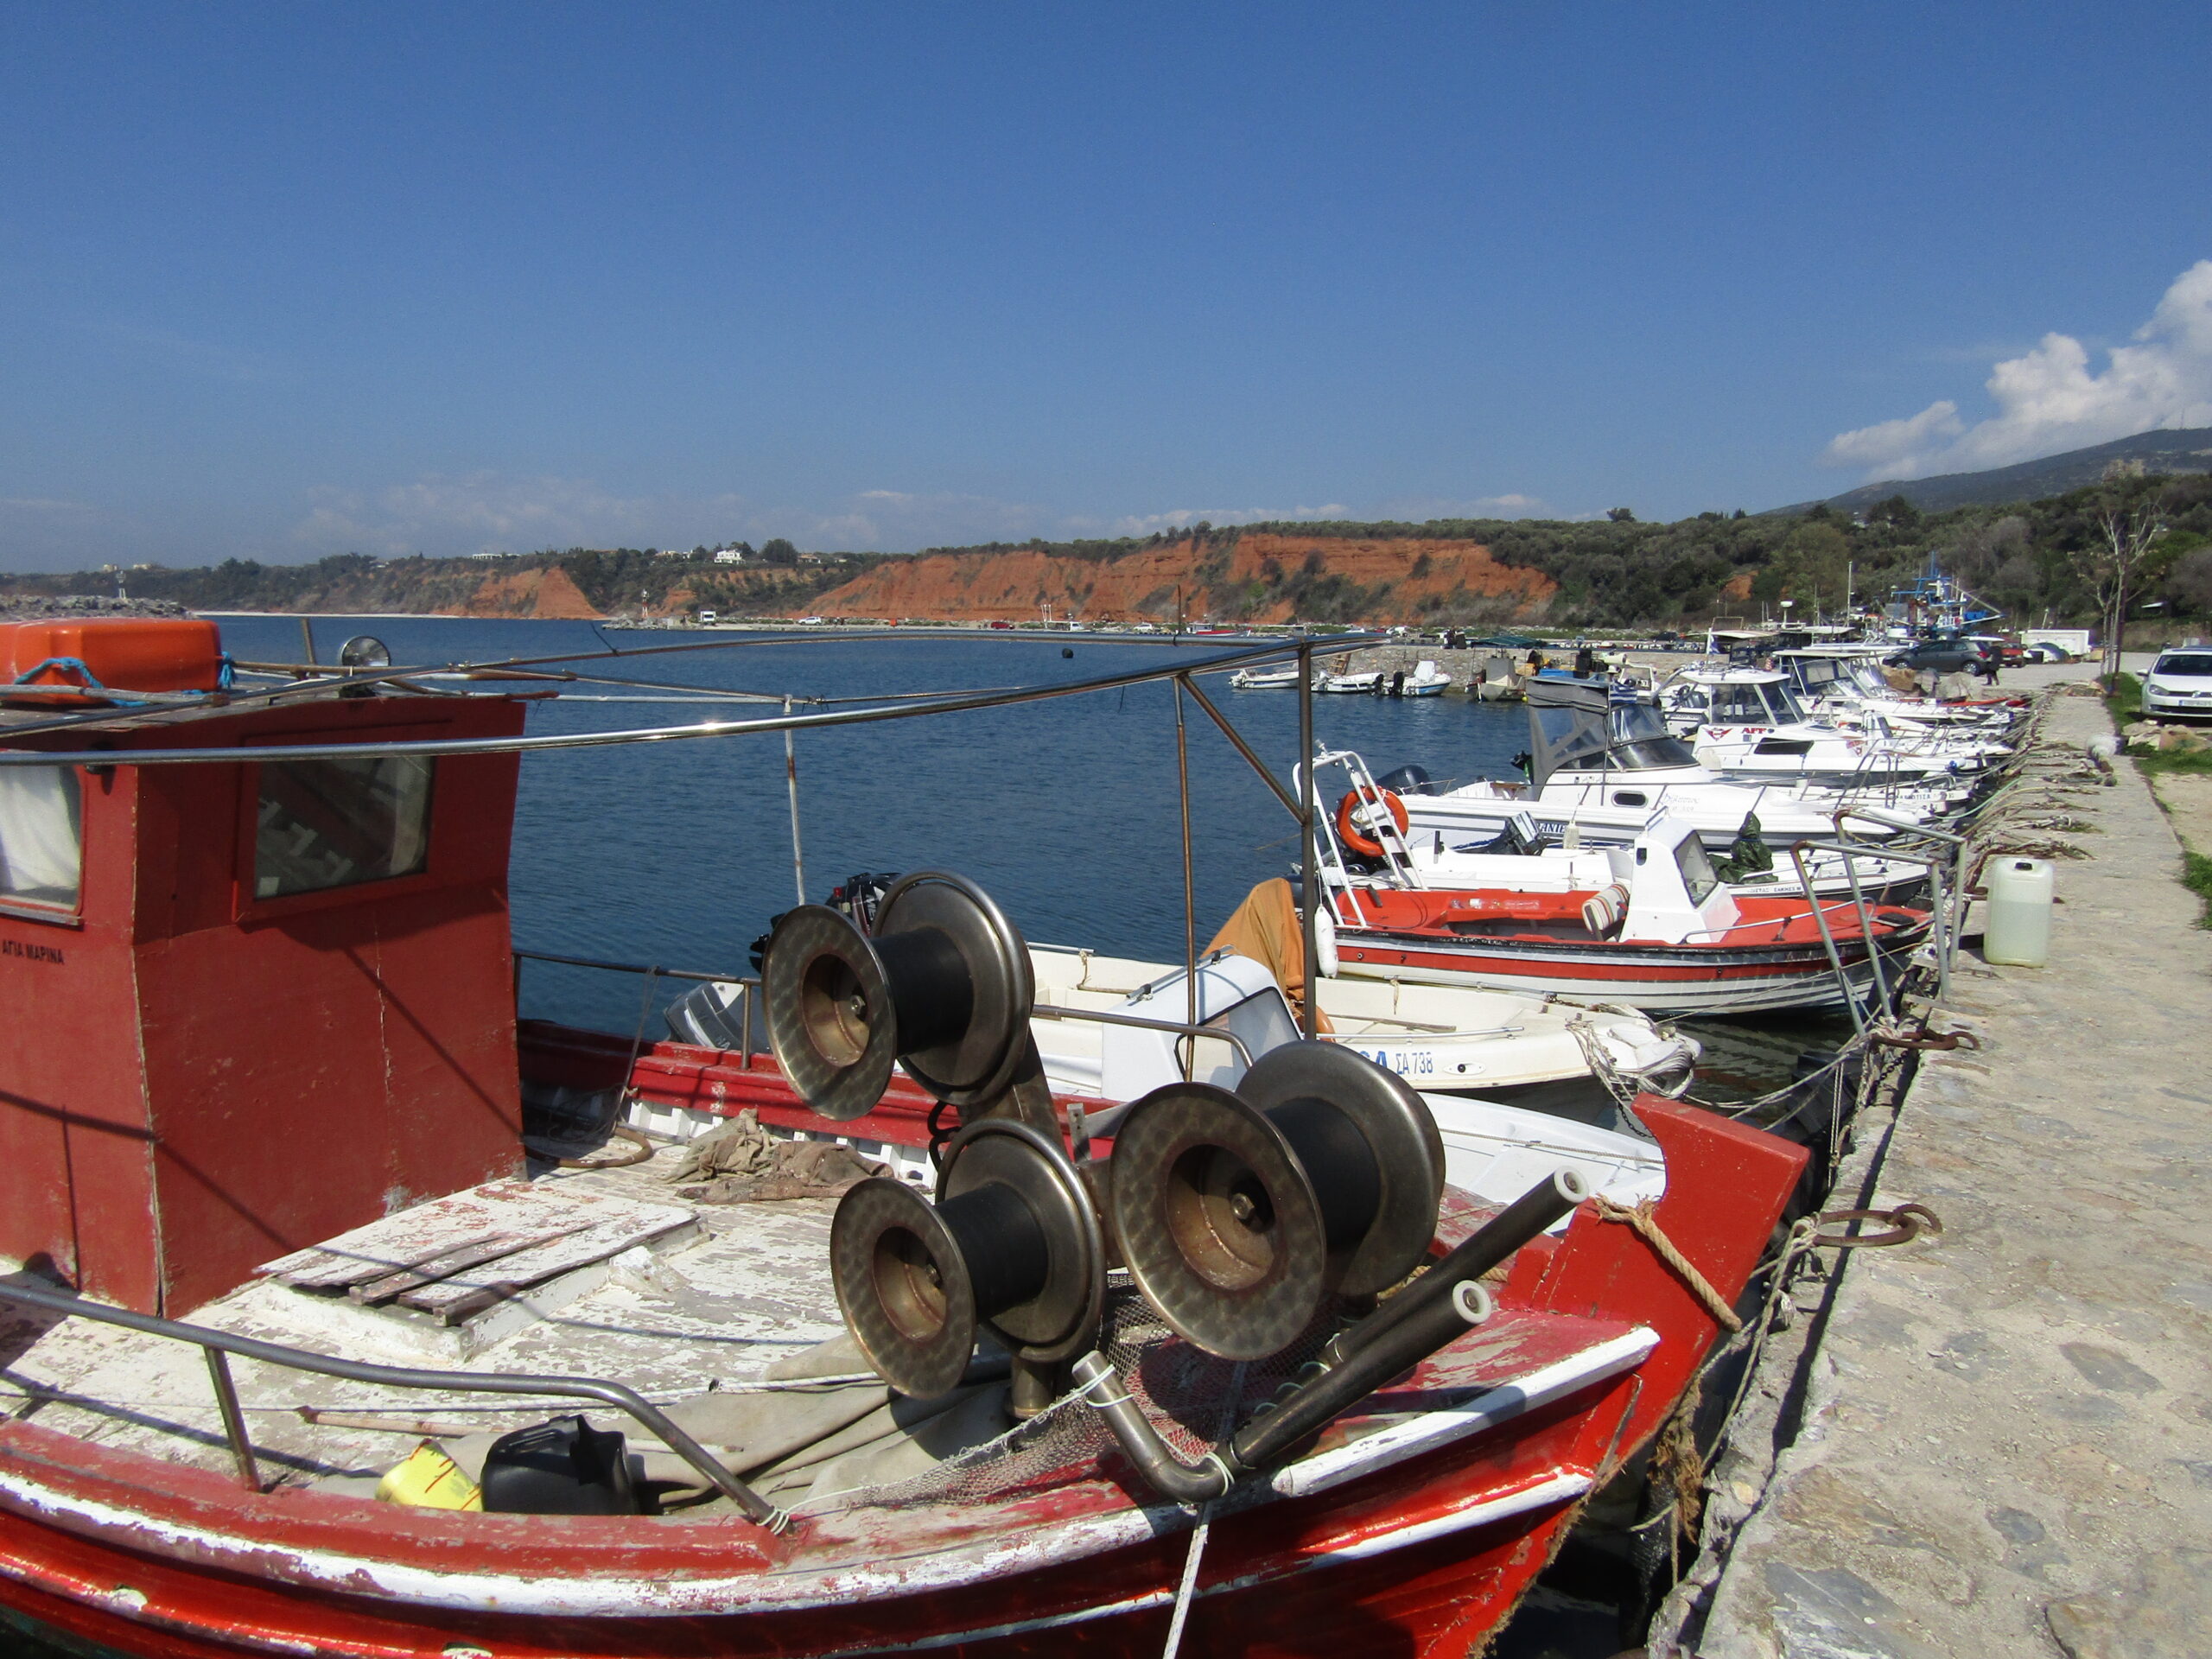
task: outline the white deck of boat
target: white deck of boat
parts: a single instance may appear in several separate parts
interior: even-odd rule
[[[766,1366],[843,1331],[829,1271],[830,1198],[722,1205],[687,1204],[666,1181],[683,1153],[669,1147],[646,1162],[615,1171],[556,1171],[539,1178],[539,1186],[606,1194],[690,1211],[697,1219],[662,1251],[637,1247],[539,1287],[454,1332],[412,1310],[366,1308],[264,1280],[183,1316],[187,1321],[349,1359],[427,1369],[570,1375],[626,1383],[657,1404],[758,1382]],[[211,1469],[232,1469],[204,1359],[197,1347],[76,1319],[58,1325],[31,1309],[0,1303],[0,1411],[92,1441]],[[521,1427],[576,1408],[601,1426],[638,1432],[621,1414],[593,1403],[383,1389],[234,1358],[230,1363],[265,1484],[296,1485],[334,1475],[378,1475],[406,1456],[430,1426],[470,1433]],[[391,1419],[391,1431],[308,1422],[300,1407]]]

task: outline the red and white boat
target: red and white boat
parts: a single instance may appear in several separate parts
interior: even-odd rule
[[[1781,1140],[1654,1096],[1637,1104],[1668,1164],[1653,1219],[1704,1283],[1700,1292],[1637,1232],[1541,1185],[1502,1216],[1444,1188],[1430,1228],[1414,1188],[1370,1206],[1350,1257],[1332,1230],[1322,1383],[1298,1383],[1313,1432],[1268,1449],[1262,1402],[1312,1370],[1313,1339],[1233,1361],[1186,1332],[1149,1277],[1162,1234],[1133,1229],[1142,1147],[1183,1172],[1184,1104],[1131,1107],[1103,1165],[1061,1137],[1064,1102],[1019,1130],[984,1112],[956,1139],[935,1211],[890,1179],[850,1190],[930,1213],[951,1228],[979,1146],[1027,1146],[1030,1168],[1105,1170],[1128,1274],[1091,1252],[1090,1351],[1022,1423],[984,1366],[942,1399],[898,1396],[865,1363],[797,1382],[767,1374],[840,1333],[838,1306],[871,1282],[832,1265],[833,1218],[823,1201],[717,1206],[663,1179],[676,1147],[626,1169],[525,1160],[526,1109],[694,1125],[737,1117],[876,1149],[925,1147],[950,1084],[892,1083],[832,1122],[771,1058],[518,1021],[505,893],[523,702],[500,696],[416,695],[365,673],[254,691],[229,685],[207,633],[151,638],[181,664],[146,709],[0,708],[0,960],[14,1002],[1,1068],[0,1330],[0,1626],[78,1649],[140,1655],[556,1655],[1159,1652],[1173,1623],[1189,1652],[1477,1654],[1523,1595],[1579,1511],[1667,1420],[1716,1337],[1709,1296],[1740,1297],[1806,1159]],[[880,1007],[808,960],[772,1016],[873,1055]],[[1409,1214],[1423,1230],[1391,1243],[1432,1269],[1370,1314],[1350,1276]],[[607,1499],[594,1514],[493,1501],[495,1465]],[[427,1507],[388,1468],[447,1467],[483,1509]],[[1336,1046],[1305,1045],[1393,1111],[1402,1085]],[[1213,1090],[1198,1107],[1249,1125],[1264,1108]],[[66,656],[92,680],[106,659],[91,624]],[[554,1407],[590,1409],[600,1433],[557,1422],[516,1434]],[[1312,1156],[1279,1154],[1311,1188],[1332,1178]],[[1485,1292],[1475,1274],[1487,1249],[1509,1264]],[[1055,1375],[1016,1345],[1017,1379]],[[1262,1147],[1304,1145],[1276,1118]],[[990,1329],[1017,1330],[1001,1286]]]
[[[1674,1014],[1719,1014],[1843,1005],[1847,994],[1860,997],[1876,980],[1875,957],[1904,958],[1919,947],[1930,931],[1928,912],[1891,906],[1841,901],[1809,901],[1801,893],[1764,897],[1719,882],[1696,830],[1685,822],[1658,818],[1626,849],[1605,849],[1611,881],[1561,888],[1539,868],[1531,887],[1444,886],[1433,870],[1424,887],[1363,881],[1332,868],[1322,969],[1351,977],[1482,986]]]

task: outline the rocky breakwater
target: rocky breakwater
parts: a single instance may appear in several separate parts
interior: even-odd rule
[[[118,598],[79,595],[30,595],[0,593],[0,621],[79,620],[98,617],[180,618],[192,614],[184,606],[166,600]]]

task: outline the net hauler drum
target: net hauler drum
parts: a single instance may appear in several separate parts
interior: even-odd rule
[[[1020,1365],[1049,1366],[1085,1350],[1096,1338],[1105,1285],[1105,1255],[1100,1225],[1077,1170],[1057,1143],[1027,1123],[986,1118],[964,1128],[948,1147],[934,1207],[896,1179],[877,1178],[855,1185],[841,1199],[832,1224],[831,1260],[836,1291],[848,1326],[880,1375],[901,1394],[925,1398],[943,1395],[961,1382],[982,1329],[988,1332]]]
[[[1249,1069],[1235,1093],[1198,1084],[1170,1084],[1135,1102],[1116,1127],[1110,1169],[1110,1205],[1116,1243],[1137,1287],[1163,1319],[1194,1345],[1227,1359],[1257,1359],[1279,1352],[1310,1325],[1329,1295],[1370,1296],[1399,1281],[1421,1260],[1434,1233],[1443,1181],[1443,1145],[1427,1107],[1403,1081],[1341,1045],[1305,1040],[1268,1052]]]
[[[845,915],[824,906],[804,906],[779,918],[763,957],[762,981],[771,1047],[793,1088],[812,1109],[840,1122],[863,1116],[880,1101],[895,1061],[934,1097],[961,1109],[988,1106],[1005,1095],[1027,1049],[1034,979],[1026,941],[986,893],[961,877],[937,871],[904,876],[882,899],[873,934],[865,934]]]

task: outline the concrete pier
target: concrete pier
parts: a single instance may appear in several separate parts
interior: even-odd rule
[[[2094,826],[2066,836],[2091,856],[2061,864],[2049,967],[1992,968],[1969,950],[1933,1024],[1972,1029],[1981,1048],[1927,1054],[1892,1125],[1867,1124],[1859,1156],[1874,1205],[1923,1203],[1942,1217],[1941,1236],[1844,1257],[1801,1367],[1764,1388],[1779,1456],[1734,1451],[1718,1470],[1707,1537],[1719,1546],[1662,1615],[1649,1652],[1712,1659],[2139,1659],[2212,1654],[2212,932],[2198,927],[2199,901],[2178,883],[2181,845],[2139,772],[2123,759],[2116,785],[2067,796],[2065,811]],[[2076,693],[2056,700],[2043,740],[2075,749],[2112,729],[2099,700]]]

